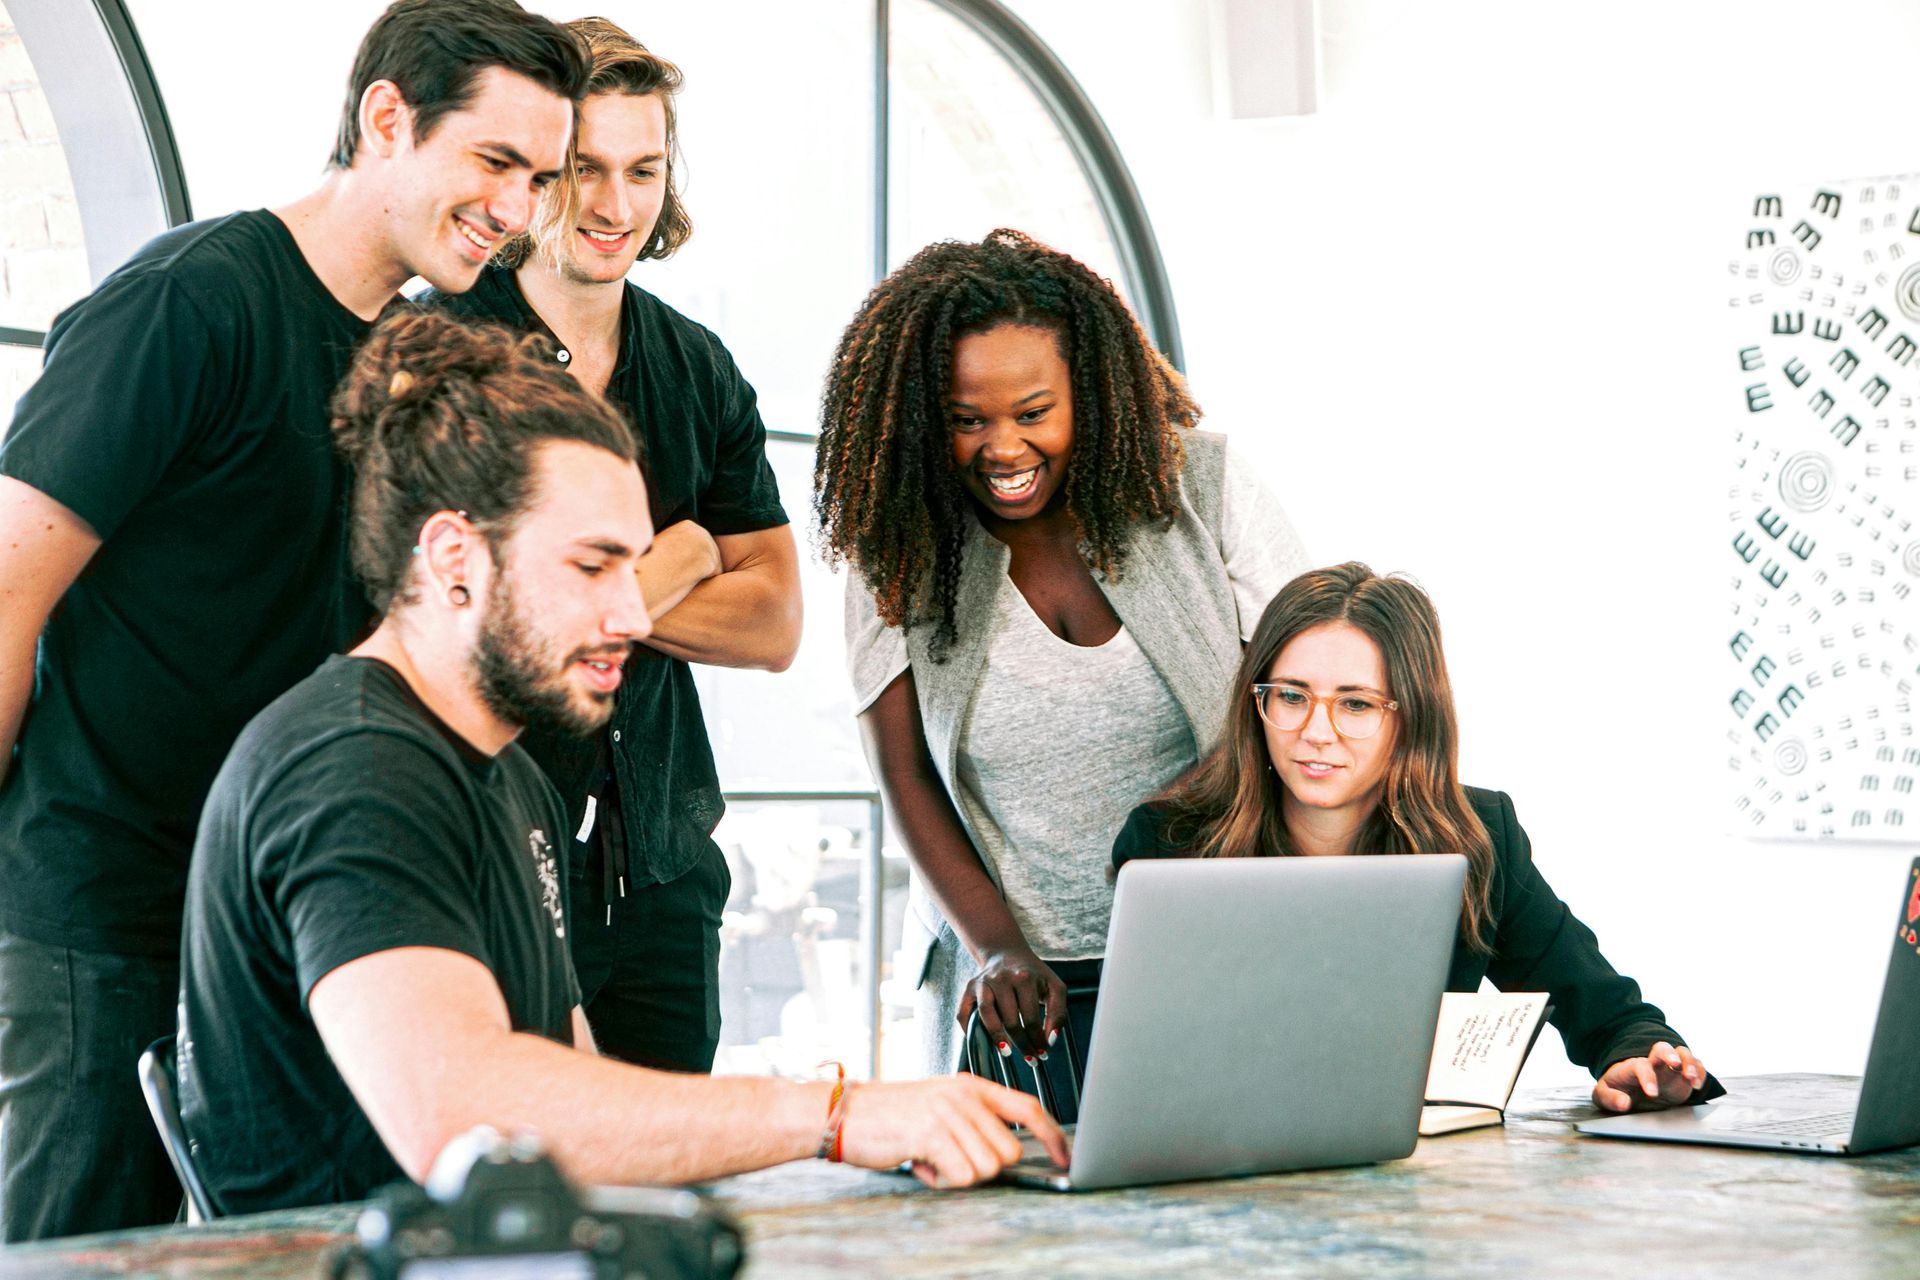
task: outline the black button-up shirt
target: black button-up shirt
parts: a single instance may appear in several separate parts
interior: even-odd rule
[[[753,532],[788,524],[765,453],[765,432],[755,394],[716,335],[628,281],[623,290],[621,352],[605,396],[628,415],[643,448],[643,468],[656,530],[690,518],[716,536]],[[592,796],[611,875],[623,874],[634,884],[671,881],[690,869],[706,850],[724,807],[695,685],[688,664],[638,644],[628,662],[609,728],[588,741],[531,731],[520,740],[560,788],[577,832]],[[556,359],[573,359],[527,302],[511,271],[489,267],[473,290],[461,295],[428,294],[422,301],[471,320],[493,320],[555,339]]]

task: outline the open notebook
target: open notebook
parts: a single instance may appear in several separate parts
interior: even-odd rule
[[[1487,992],[1449,993],[1443,995],[1419,1128],[1422,1137],[1504,1123],[1505,1109],[1523,1065],[1551,1009],[1546,993]]]

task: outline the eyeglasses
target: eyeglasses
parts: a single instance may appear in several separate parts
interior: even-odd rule
[[[1312,695],[1297,686],[1271,683],[1255,683],[1250,691],[1261,718],[1277,730],[1288,732],[1299,730],[1308,723],[1317,705],[1325,705],[1334,731],[1343,738],[1358,740],[1374,736],[1384,723],[1387,712],[1397,711],[1399,703],[1366,693],[1349,691],[1325,697]]]

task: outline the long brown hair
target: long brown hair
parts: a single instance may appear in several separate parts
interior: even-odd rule
[[[664,112],[666,153],[664,160],[666,190],[661,210],[635,261],[669,258],[691,235],[693,226],[680,194],[676,96],[683,85],[683,74],[676,64],[653,53],[617,25],[604,18],[586,17],[566,23],[564,28],[583,44],[591,63],[591,75],[581,96],[583,101],[604,94],[659,97]],[[558,256],[556,248],[571,236],[580,214],[581,195],[578,176],[578,126],[571,136],[567,162],[558,178],[546,187],[527,231],[510,238],[495,255],[495,260],[508,269],[517,269],[540,247],[548,259]]]
[[[1303,632],[1329,622],[1347,622],[1371,639],[1384,657],[1389,697],[1397,701],[1396,736],[1379,801],[1357,837],[1359,854],[1463,853],[1469,861],[1461,929],[1475,950],[1488,951],[1489,888],[1494,856],[1491,840],[1457,779],[1458,728],[1437,614],[1426,592],[1402,576],[1377,577],[1365,564],[1350,562],[1300,575],[1283,587],[1264,611],[1234,679],[1225,729],[1215,749],[1153,801],[1162,809],[1169,838],[1202,856],[1221,857],[1297,854],[1284,820],[1263,726],[1251,693],[1289,643]]]
[[[1088,565],[1111,579],[1120,575],[1135,526],[1172,519],[1184,456],[1181,434],[1201,416],[1180,375],[1153,346],[1112,286],[1079,261],[1014,230],[1000,228],[978,243],[940,242],[921,250],[872,291],[840,340],[826,383],[815,469],[815,513],[829,563],[850,562],[874,595],[877,613],[889,626],[931,625],[936,659],[957,639],[954,609],[971,502],[954,471],[947,403],[955,340],[1006,324],[1031,326],[1053,332],[1070,371],[1074,432],[1065,487],[1065,503]]]

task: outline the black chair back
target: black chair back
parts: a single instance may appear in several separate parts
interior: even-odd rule
[[[998,1053],[991,1037],[985,1032],[977,1010],[970,1018],[959,1069],[1038,1098],[1049,1114],[1061,1125],[1076,1123],[1080,1104],[1080,1087],[1086,1068],[1086,1048],[1076,1028],[1091,1025],[1090,1012],[1098,996],[1098,985],[1076,986],[1070,984],[1067,989],[1069,1015],[1054,1049],[1048,1052],[1047,1060],[1028,1063],[1018,1051],[1003,1059]]]
[[[186,1193],[188,1223],[209,1221],[217,1216],[206,1188],[193,1162],[191,1148],[180,1117],[175,1062],[176,1037],[169,1035],[153,1043],[141,1056],[138,1063],[138,1073],[141,1089],[167,1155]]]

